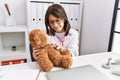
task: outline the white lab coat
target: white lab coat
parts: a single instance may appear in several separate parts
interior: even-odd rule
[[[69,34],[66,37],[64,37],[65,32],[62,33],[55,33],[55,36],[50,36],[49,42],[50,44],[57,44],[62,46],[68,49],[68,50],[70,50],[72,56],[78,56],[79,55],[78,49],[79,49],[79,39],[78,39],[78,32],[76,30],[73,29],[70,29]],[[62,45],[62,43],[59,38],[61,38],[61,39],[64,38],[63,45]],[[58,37],[60,37],[58,38]]]

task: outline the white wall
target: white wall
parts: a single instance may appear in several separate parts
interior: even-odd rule
[[[83,21],[82,30],[81,45],[81,54],[96,53],[100,52],[104,52],[108,50],[108,46],[109,42],[110,32],[112,19],[114,6],[115,0],[83,0],[84,2],[84,6]]]
[[[5,9],[4,4],[4,3],[8,3],[10,9],[11,15],[15,18],[16,22],[16,24],[26,24],[26,8],[25,3],[26,5],[25,1],[27,0],[0,0],[0,24],[5,24],[5,19],[6,19],[8,15]]]
[[[110,33],[112,17],[113,16],[113,12],[115,0],[83,0],[84,2],[83,16],[82,27],[81,43],[80,47],[81,45],[81,50],[80,54],[83,54],[103,52],[107,51],[108,47]],[[25,1],[27,0],[0,0],[0,24],[5,24],[5,19],[7,16],[6,12],[3,6],[3,3],[7,2],[9,4],[10,8],[11,11],[13,16],[15,17],[17,25],[18,24],[26,24],[26,10]]]

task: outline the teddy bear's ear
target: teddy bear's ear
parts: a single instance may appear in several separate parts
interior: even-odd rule
[[[31,32],[29,35],[29,40],[31,45],[33,46],[34,42],[33,44],[34,41],[33,36],[34,36]]]
[[[34,39],[36,30],[32,30],[29,35],[29,40],[32,46],[34,43]]]
[[[32,33],[30,31],[29,38],[30,43],[31,42],[33,37]]]

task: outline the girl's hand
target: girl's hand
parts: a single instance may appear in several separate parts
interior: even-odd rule
[[[62,52],[66,49],[64,47],[57,44],[51,44],[51,48],[52,47],[60,51],[61,52]]]
[[[33,48],[33,52],[32,55],[33,53],[33,57],[36,61],[38,58],[39,51],[38,48]]]

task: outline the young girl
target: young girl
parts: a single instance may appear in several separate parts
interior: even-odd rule
[[[45,22],[47,34],[50,36],[49,44],[50,43],[52,47],[59,49],[60,51],[64,51],[66,49],[70,50],[71,54],[71,56],[77,56],[79,55],[78,50],[79,46],[78,48],[79,45],[77,44],[79,43],[78,38],[78,32],[76,30],[72,29],[71,28],[71,27],[66,14],[64,9],[61,5],[57,4],[52,4],[54,5],[49,6],[46,12],[45,17]],[[38,51],[37,49],[33,48],[33,55],[34,59],[37,59]]]

